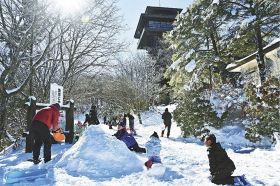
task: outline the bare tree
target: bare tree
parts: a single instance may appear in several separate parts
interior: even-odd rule
[[[159,78],[159,74],[156,70],[156,61],[152,59],[148,54],[139,52],[132,56],[126,60],[119,63],[116,70],[116,74],[112,83],[113,90],[104,92],[103,90],[102,95],[107,95],[108,97],[103,100],[110,100],[115,103],[122,107],[124,111],[128,111],[133,110],[139,117],[141,124],[140,112],[146,109],[152,105],[157,96],[159,92],[159,84],[158,86]]]
[[[71,19],[64,20],[60,25],[60,29],[62,33],[59,42],[58,40],[57,47],[53,50],[59,51],[59,55],[54,59],[61,64],[58,70],[60,79],[59,83],[65,86],[69,95],[73,88],[76,84],[76,81],[81,74],[89,74],[93,75],[98,72],[100,68],[107,66],[110,61],[116,57],[114,56],[124,49],[124,45],[118,37],[122,28],[121,19],[118,15],[118,11],[115,0],[98,0],[93,3],[89,3],[85,11],[81,15]]]
[[[44,62],[52,43],[55,39],[53,36],[53,32],[57,24],[54,23],[55,19],[45,15],[46,6],[39,3],[35,0],[18,1],[12,0],[1,0],[0,5],[0,70],[0,139],[2,139],[5,133],[7,108],[9,98],[21,91],[26,86],[37,66]],[[30,53],[31,42],[33,45],[33,52]],[[33,64],[29,64],[31,60]]]
[[[159,88],[158,81],[159,83],[159,74],[156,70],[156,62],[152,59],[145,53],[139,53],[132,55],[127,59],[119,59],[114,67],[109,71],[105,71],[101,73],[95,75],[93,79],[92,76],[83,76],[78,78],[79,85],[78,83],[73,89],[72,93],[78,100],[82,101],[86,100],[89,105],[92,98],[100,100],[110,106],[126,112],[132,111],[140,116],[139,113],[147,108],[152,105],[158,94]]]
[[[43,64],[37,68],[33,86],[35,86],[37,91],[36,97],[44,102],[48,101],[48,96],[50,83],[55,82],[64,86],[64,94],[66,98],[76,98],[75,93],[79,88],[81,84],[88,84],[87,78],[92,79],[104,68],[108,66],[111,60],[114,59],[116,54],[124,49],[124,43],[122,43],[118,37],[119,33],[122,29],[121,18],[118,14],[118,11],[115,0],[98,0],[93,3],[88,1],[82,12],[75,14],[75,17],[68,16],[60,18],[59,25],[55,31],[55,33],[60,36],[54,43],[51,51],[48,55],[48,60]]]

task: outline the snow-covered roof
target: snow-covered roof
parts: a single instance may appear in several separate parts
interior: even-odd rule
[[[235,62],[228,65],[227,65],[226,69],[228,69],[230,71],[246,63],[251,61],[251,60],[255,59],[258,52],[258,51],[255,52],[239,60],[235,61]],[[265,54],[266,53],[267,53],[277,48],[280,48],[280,38],[276,38],[278,39],[275,39],[270,43],[263,48]]]

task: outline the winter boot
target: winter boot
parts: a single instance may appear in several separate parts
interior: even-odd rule
[[[41,161],[40,157],[39,159],[33,159],[33,162],[35,165],[40,163]]]
[[[45,158],[44,161],[44,163],[46,163],[52,160],[48,158]]]
[[[161,136],[162,138],[164,134],[164,131],[162,131]]]

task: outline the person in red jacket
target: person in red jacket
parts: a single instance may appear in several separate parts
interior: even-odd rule
[[[38,111],[33,118],[31,128],[31,130],[33,134],[35,143],[34,142],[33,151],[33,160],[34,164],[38,164],[41,160],[39,159],[41,146],[44,144],[44,161],[45,163],[51,160],[51,148],[52,142],[51,138],[50,129],[54,131],[56,131],[58,127],[58,122],[60,106],[58,103],[49,106]]]

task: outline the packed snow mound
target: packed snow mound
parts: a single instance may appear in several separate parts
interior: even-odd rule
[[[86,175],[92,178],[100,178],[119,177],[136,172],[143,171],[143,164],[137,157],[135,153],[130,151],[123,142],[108,134],[104,132],[100,126],[89,126],[79,140],[66,152],[64,154],[60,160],[56,165],[57,168],[61,168],[65,170],[70,173],[77,175]]]

